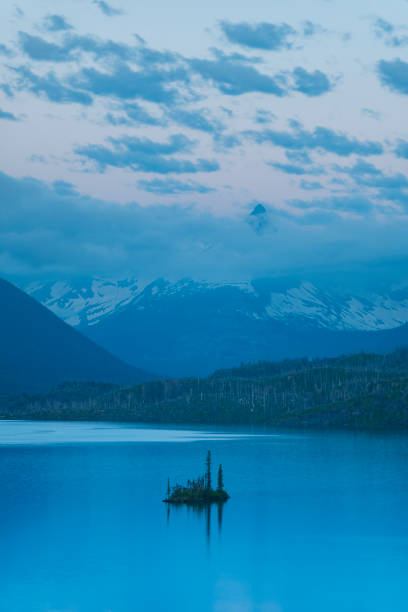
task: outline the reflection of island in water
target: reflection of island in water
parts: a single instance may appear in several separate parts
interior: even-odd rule
[[[191,512],[195,514],[199,517],[203,517],[205,520],[206,533],[208,544],[210,540],[212,523],[212,514],[214,509],[215,511],[214,505],[216,505],[218,532],[221,533],[223,521],[223,512],[224,502],[213,502],[209,504],[185,504],[186,510],[187,512]],[[181,506],[184,504],[179,504],[172,506],[168,503],[167,510],[167,521],[169,524],[171,512],[179,512],[185,510]]]
[[[170,483],[168,478],[167,497],[163,500],[167,505],[167,518],[170,519],[170,506],[178,508],[183,505],[196,514],[205,516],[206,522],[207,537],[210,538],[212,506],[216,503],[217,507],[218,526],[220,531],[222,527],[223,511],[223,505],[230,498],[224,487],[223,472],[222,465],[219,465],[217,480],[217,489],[212,488],[211,459],[211,452],[208,450],[206,461],[206,473],[194,480],[188,480],[186,485],[177,484],[171,488]]]

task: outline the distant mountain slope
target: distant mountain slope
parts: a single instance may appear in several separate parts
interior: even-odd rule
[[[0,393],[9,393],[43,390],[67,380],[87,380],[129,384],[151,379],[151,376],[124,363],[104,350],[62,321],[46,308],[5,280],[0,279]]]
[[[220,283],[198,282],[188,279],[174,282],[158,279],[149,283],[128,279],[113,281],[98,279],[85,280],[74,283],[63,282],[28,285],[27,292],[100,345],[127,362],[144,369],[172,376],[205,375],[217,368],[229,367],[244,361],[269,360],[304,356],[317,357],[331,356],[363,350],[383,352],[392,350],[408,341],[408,288],[385,289],[382,294],[366,291],[343,293],[317,287],[309,282],[262,280],[243,283]]]

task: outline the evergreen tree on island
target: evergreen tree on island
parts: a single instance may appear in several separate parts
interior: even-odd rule
[[[223,475],[223,471],[221,463],[219,466],[218,472],[218,476],[217,491],[222,491],[224,488]]]
[[[168,479],[167,496],[163,501],[167,503],[172,503],[179,504],[183,503],[188,504],[200,504],[223,503],[229,499],[229,495],[224,488],[223,470],[220,464],[218,471],[217,490],[212,489],[211,462],[211,451],[208,450],[206,460],[206,471],[204,476],[199,477],[195,480],[188,480],[186,486],[178,484],[170,488],[170,479]]]
[[[211,483],[212,485],[211,478],[211,451],[209,450],[207,454],[206,463],[206,485],[208,490],[211,490]]]

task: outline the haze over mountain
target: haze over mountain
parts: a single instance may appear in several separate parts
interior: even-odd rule
[[[128,384],[151,379],[151,376],[124,363],[104,350],[62,321],[46,308],[8,282],[0,279],[0,336],[1,340],[0,363],[0,393],[10,393],[45,390],[67,380],[88,381],[102,381]]]

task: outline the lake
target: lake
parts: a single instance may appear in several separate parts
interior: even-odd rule
[[[403,436],[354,433],[290,433],[244,428],[173,428],[100,423],[0,422],[0,610],[7,612],[334,612],[406,612],[408,605],[408,438]],[[184,481],[203,472],[206,450],[211,449],[215,470],[222,461],[226,487],[232,498],[220,509],[216,506],[207,512],[162,504],[168,479]]]

